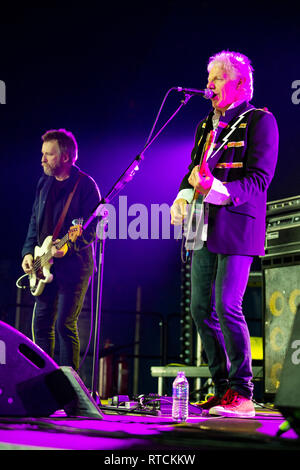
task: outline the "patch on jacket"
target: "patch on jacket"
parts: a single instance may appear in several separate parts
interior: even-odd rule
[[[243,162],[231,162],[227,163],[218,163],[215,168],[223,169],[228,168],[242,168],[243,166]]]
[[[233,142],[228,142],[225,146],[224,144],[224,149],[231,148],[241,147],[244,146],[244,141],[240,141],[236,142],[232,141]]]

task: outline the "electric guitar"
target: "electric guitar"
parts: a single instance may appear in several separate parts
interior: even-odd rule
[[[193,200],[188,210],[188,215],[186,228],[185,233],[185,247],[187,251],[192,251],[196,246],[197,241],[199,242],[198,238],[199,234],[199,228],[203,221],[204,214],[203,213],[203,203],[202,205],[203,196],[198,191],[194,190]],[[216,133],[216,130],[212,130],[208,135],[203,154],[202,154],[200,162],[198,166],[200,175],[203,175],[205,165],[209,156],[211,152],[215,137]]]
[[[44,241],[41,247],[36,246],[34,250],[34,256],[33,267],[29,275],[29,284],[32,296],[39,296],[43,291],[46,284],[52,282],[53,278],[53,274],[51,274],[50,270],[53,263],[53,257],[52,250],[53,242],[52,235],[49,235]],[[65,251],[64,256],[66,253],[68,248],[67,243],[69,239],[73,244],[82,233],[82,227],[83,219],[73,221],[76,225],[71,226],[68,232],[55,246],[58,250],[62,249]]]

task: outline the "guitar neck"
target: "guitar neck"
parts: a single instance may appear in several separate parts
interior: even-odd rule
[[[68,240],[68,232],[55,246],[58,250],[62,248]],[[53,257],[52,253],[51,248],[43,255],[44,260],[43,258],[44,263],[47,263]]]
[[[209,153],[212,146],[213,145],[216,131],[215,130],[211,130],[209,134],[206,142],[205,149],[203,153],[202,157],[199,164],[199,172],[201,173],[205,165],[208,158]]]
[[[69,240],[74,243],[76,241],[77,237],[81,235],[82,231],[82,219],[78,219],[78,224],[70,228],[67,234],[55,244],[55,249],[60,250],[67,242]],[[41,256],[37,256],[34,264],[34,268],[36,271],[42,268],[53,258],[52,249],[53,244],[50,239],[51,239],[50,235],[48,238],[49,239],[46,243],[47,238],[44,242],[45,246],[45,252]]]
[[[215,130],[211,130],[207,138],[203,154],[202,154],[199,165],[198,164],[199,169],[199,173],[202,174],[203,172],[204,167],[206,163],[210,149],[214,142],[215,134]],[[200,193],[195,190],[194,193],[193,200],[198,200]]]
[[[68,233],[56,244],[56,248],[59,249],[63,247],[68,240]]]

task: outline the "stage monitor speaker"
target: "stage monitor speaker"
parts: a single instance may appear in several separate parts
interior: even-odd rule
[[[280,383],[278,391],[276,395],[275,404],[292,427],[300,437],[300,306],[298,306],[297,312],[289,340],[280,380]]]
[[[24,335],[9,325],[0,321],[0,416],[11,416],[44,417],[52,415],[57,410],[64,409],[68,416],[86,416],[98,419],[102,419],[101,411],[76,372],[71,367],[60,367],[40,348]]]
[[[280,379],[287,346],[296,312],[297,306],[300,302],[300,264],[289,265],[285,265],[282,261],[279,265],[273,264],[263,269],[264,289],[264,381],[265,395],[269,395],[274,399],[280,384]]]

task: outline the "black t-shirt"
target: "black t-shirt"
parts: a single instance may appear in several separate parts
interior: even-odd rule
[[[43,243],[46,237],[53,234],[55,228],[58,220],[54,220],[54,207],[58,200],[65,197],[66,192],[67,188],[69,182],[68,179],[61,181],[59,181],[53,178],[53,182],[49,191],[46,203],[43,218],[41,224],[41,243]]]

